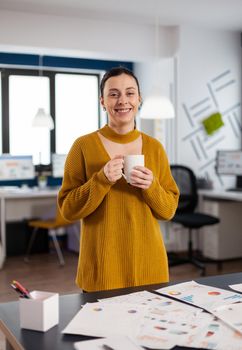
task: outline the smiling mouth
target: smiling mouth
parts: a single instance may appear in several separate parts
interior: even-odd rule
[[[122,113],[127,113],[131,111],[131,108],[124,108],[126,109],[123,108],[121,109],[115,109],[115,112]]]

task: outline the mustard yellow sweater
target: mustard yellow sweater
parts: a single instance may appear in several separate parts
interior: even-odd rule
[[[114,184],[109,182],[103,171],[103,167],[110,159],[99,137],[97,132],[80,137],[74,143],[67,157],[63,181],[58,198],[58,202],[60,210],[65,219],[72,221],[82,219],[80,250],[76,282],[79,287],[87,291],[104,290],[165,282],[169,280],[167,257],[159,224],[157,219],[168,220],[173,217],[178,203],[179,192],[172,176],[165,152],[161,144],[155,139],[145,134],[135,130],[125,135],[116,134],[107,126],[99,130],[106,138],[119,143],[129,143],[142,134],[142,152],[145,156],[145,166],[153,171],[154,177],[152,185],[146,190],[139,189],[130,185],[122,178]]]

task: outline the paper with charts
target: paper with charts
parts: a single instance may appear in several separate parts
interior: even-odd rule
[[[238,283],[240,284],[229,285],[230,288],[237,291],[242,292],[242,283]]]
[[[74,349],[77,350],[99,350],[107,348],[111,349],[120,350],[142,350],[143,348],[132,342],[132,340],[127,337],[123,336],[114,336],[106,338],[101,338],[90,340],[83,341],[74,343]]]
[[[137,292],[110,298],[99,300],[98,302],[85,304],[63,331],[63,333],[78,334],[107,337],[113,336],[118,337],[128,337],[135,345],[155,349],[171,349],[176,345],[180,346],[195,347],[207,349],[224,350],[241,350],[242,338],[242,333],[238,330],[242,330],[238,324],[238,319],[234,316],[242,313],[242,303],[232,304],[235,299],[225,299],[230,296],[226,290],[205,286],[210,291],[219,291],[222,295],[218,303],[202,300],[196,292],[198,290],[205,290],[197,287],[195,292],[196,296],[193,300],[202,304],[213,308],[216,316],[192,305],[175,300],[165,296],[146,291]],[[185,296],[188,292],[189,288],[194,292],[194,284],[195,282],[191,281],[189,286],[183,283],[168,287],[160,289],[161,292],[170,290],[177,291],[183,291]],[[227,312],[231,313],[229,320],[226,325],[222,320],[225,314],[227,318]],[[221,308],[228,305],[232,305],[235,312]],[[215,293],[213,297],[221,295]],[[238,312],[234,309],[239,306]],[[215,304],[218,308],[214,309]]]
[[[211,312],[213,310],[221,306],[231,304],[237,302],[242,302],[242,296],[241,294],[230,291],[201,284],[194,281],[190,281],[166,287],[156,290],[156,292],[166,295],[187,303],[192,304]]]

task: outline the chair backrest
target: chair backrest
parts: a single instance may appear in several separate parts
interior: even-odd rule
[[[178,206],[178,208],[176,212],[177,214],[182,213],[186,213],[193,212],[195,209],[197,205],[198,201],[198,197],[196,179],[195,175],[191,169],[185,166],[181,165],[171,165],[171,171],[174,178],[180,191],[180,196]]]

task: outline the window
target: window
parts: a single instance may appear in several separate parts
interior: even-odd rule
[[[75,139],[80,136],[91,132],[98,129],[99,125],[99,119],[98,117],[99,113],[98,90],[98,77],[90,75],[68,74],[56,74],[55,79],[55,87],[56,95],[55,93],[56,116],[56,153],[63,154],[67,153]]]
[[[33,128],[32,123],[33,119],[39,107],[43,107],[49,114],[50,98],[50,86],[49,77],[17,75],[10,75],[9,78],[9,150],[11,155],[26,155],[32,152],[34,164],[50,164],[50,136],[49,131],[44,128]]]
[[[1,87],[2,89],[2,84],[0,84],[0,155],[2,152],[2,94]],[[1,70],[0,72],[0,82],[1,80]]]
[[[98,129],[102,123],[100,121],[100,112],[98,92],[99,86],[99,74],[68,73],[45,71],[40,76],[38,71],[28,70],[18,70],[2,69],[2,104],[3,116],[2,133],[0,124],[0,131],[2,136],[0,153],[11,153],[11,155],[32,155],[34,164],[49,164],[51,160],[50,153],[67,153],[75,139],[80,136]],[[50,113],[55,122],[55,129],[51,131],[41,128],[32,127],[32,121],[39,108],[44,108],[46,112]]]

